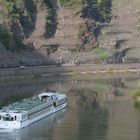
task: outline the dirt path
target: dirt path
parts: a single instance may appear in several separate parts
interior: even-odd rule
[[[66,7],[61,7],[58,1],[54,0],[56,4],[54,4],[54,5],[57,10],[57,28],[55,36],[49,39],[48,42],[50,44],[56,43],[60,45],[58,51],[50,55],[50,58],[55,59],[59,58],[60,57],[64,59],[65,63],[70,63],[72,62],[75,55],[70,53],[70,51],[78,47],[78,46],[82,44],[78,38],[78,34],[79,28],[78,28],[81,21],[81,20],[78,16],[74,16],[71,10]]]
[[[38,11],[36,19],[36,23],[34,32],[24,41],[27,43],[33,43],[35,48],[36,49],[37,49],[42,45],[46,44],[47,42],[45,38],[43,36],[45,32],[46,17],[46,14],[47,10],[45,5],[41,5],[43,6],[40,8],[38,8]]]
[[[56,37],[61,37],[61,39],[62,39],[60,43],[62,44],[62,48],[63,47],[65,46],[67,50],[69,48],[68,45],[72,45],[69,47],[73,47],[74,46],[75,48],[75,45],[79,44],[79,41],[77,37],[78,33],[78,27],[80,20],[81,19],[78,19],[72,15],[71,10],[67,9],[62,7],[63,8],[59,8],[58,13],[58,29],[56,33]]]
[[[75,65],[68,66],[64,66],[56,67],[55,65],[51,66],[43,66],[31,67],[27,67],[20,69],[21,68],[16,68],[0,69],[0,76],[24,76],[26,75],[31,76],[33,73],[33,75],[37,73],[38,74],[42,74],[42,76],[64,76],[68,75],[73,76],[85,75],[86,79],[88,75],[93,76],[93,77],[100,76],[100,78],[104,76],[112,78],[114,76],[117,78],[121,78],[126,75],[133,75],[133,76],[138,78],[140,75],[140,64],[133,64],[131,65],[127,64],[113,65],[115,64],[107,65],[92,65],[86,64],[88,65],[73,66]]]
[[[57,9],[57,24],[58,22],[56,33],[54,37],[47,41],[49,42],[53,41],[59,43],[61,45],[61,49],[62,49],[66,50],[70,48],[74,48],[77,44],[80,44],[79,41],[78,37],[77,39],[78,32],[78,28],[79,24],[81,21],[79,17],[73,16],[72,11],[66,7],[61,7],[58,1],[55,2],[58,3],[54,6],[58,6],[53,8]]]

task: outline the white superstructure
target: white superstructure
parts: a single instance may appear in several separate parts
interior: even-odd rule
[[[35,97],[35,96],[31,98],[25,99],[21,101],[17,102],[14,103],[2,108],[0,111],[0,128],[7,128],[18,129],[23,128],[43,118],[60,110],[66,107],[67,105],[67,100],[66,95],[58,93],[46,92],[44,92]]]

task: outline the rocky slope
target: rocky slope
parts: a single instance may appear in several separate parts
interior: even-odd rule
[[[134,4],[129,0],[123,0],[125,1],[117,0],[70,0],[4,0],[6,1],[0,0],[0,16],[1,20],[0,27],[0,67],[5,67],[25,65],[41,65],[52,64],[56,63],[56,60],[61,59],[66,63],[72,63],[78,61],[81,63],[111,63],[134,62],[139,62],[140,58],[139,51],[139,8],[139,0],[136,0]]]
[[[7,1],[0,0],[0,9],[1,13],[0,15],[1,19],[0,28],[0,66],[2,67],[6,67],[24,65],[37,65],[45,63],[50,63],[51,60],[46,58],[41,54],[37,50],[41,44],[40,43],[38,44],[39,41],[43,41],[42,40],[38,38],[43,38],[43,36],[46,36],[46,32],[47,32],[52,28],[55,23],[52,23],[53,19],[53,15],[52,4],[47,0],[5,0]],[[48,29],[45,29],[49,27],[47,26],[52,27]],[[52,33],[49,35],[53,35]]]
[[[112,19],[110,23],[105,25],[102,29],[101,32],[100,36],[98,39],[101,47],[104,47],[108,49],[115,49],[116,52],[121,52],[125,51],[124,55],[123,56],[123,61],[128,63],[133,62],[140,62],[140,50],[139,45],[140,47],[140,40],[139,42],[140,37],[139,22],[140,8],[140,4],[139,6],[140,1],[139,0],[135,0],[135,2],[133,2],[130,0],[113,0],[112,3]]]

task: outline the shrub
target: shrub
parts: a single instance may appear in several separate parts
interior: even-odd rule
[[[37,79],[41,78],[41,74],[37,73],[33,74],[33,78],[32,76],[33,79]]]
[[[59,0],[60,4],[63,5],[63,6],[68,4],[71,0]]]
[[[53,36],[55,34],[56,28],[56,23],[57,25],[56,21],[56,17],[55,19],[56,13],[56,12],[53,8],[53,6],[50,1],[51,0],[46,1],[46,0],[43,1],[45,2],[48,9],[47,8],[46,17],[46,29],[44,34],[45,38],[49,38]]]
[[[136,99],[138,97],[140,97],[140,88],[139,88],[135,90],[134,90],[132,94],[133,94],[133,98]]]
[[[8,31],[4,25],[2,24],[0,24],[0,42],[2,42],[4,46],[8,49],[9,48],[9,44],[11,36],[10,32],[8,32]]]
[[[0,32],[0,42],[2,42],[4,46],[8,49],[9,47],[10,34],[7,32]]]

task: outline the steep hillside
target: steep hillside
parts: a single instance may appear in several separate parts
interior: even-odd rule
[[[1,17],[0,26],[0,67],[5,67],[25,65],[41,65],[52,64],[56,63],[56,60],[60,58],[64,60],[65,63],[71,63],[77,60],[81,63],[111,63],[134,62],[140,62],[139,47],[140,42],[139,39],[139,17],[140,11],[139,0],[135,0],[135,3],[133,3],[129,0],[58,0],[0,0],[0,19]]]
[[[140,26],[139,22],[140,10],[140,2],[139,0],[135,0],[133,3],[131,0],[112,0],[112,19],[110,23],[105,25],[102,29],[101,32],[101,33],[98,39],[100,44],[100,47],[104,47],[111,50],[115,49],[116,53],[121,52],[123,53],[123,58],[121,59],[125,62],[140,62],[140,50],[139,45],[140,47],[140,40],[139,42],[140,36],[140,32],[139,28]]]
[[[0,16],[2,20],[1,19],[0,28],[0,67],[6,67],[24,65],[33,65],[46,64],[50,63],[51,60],[46,58],[37,50],[40,45],[41,44],[37,45],[39,37],[40,38],[44,38],[45,43],[46,42],[45,38],[50,38],[55,33],[55,29],[54,28],[56,25],[55,21],[56,22],[54,17],[55,13],[53,9],[52,4],[49,0],[5,0],[7,1],[0,0]]]
[[[37,17],[38,16],[40,16],[36,14],[42,9],[44,10],[44,16],[41,16],[39,20],[45,20],[45,26],[47,26],[48,30],[47,28],[46,32],[44,28],[44,36],[49,36],[53,35],[52,27],[49,27],[52,26],[52,22],[55,22],[53,16],[55,16],[55,13],[52,12],[52,5],[50,1],[51,0],[4,0],[6,1],[0,0],[0,8],[1,26],[1,30],[3,31],[4,35],[6,31],[8,35],[7,36],[14,42],[7,44],[6,43],[6,47],[12,50],[22,47],[25,45],[23,42],[24,39],[29,37],[34,31],[38,25],[36,25]],[[41,27],[41,23],[39,26]],[[2,38],[1,41],[3,41]]]

